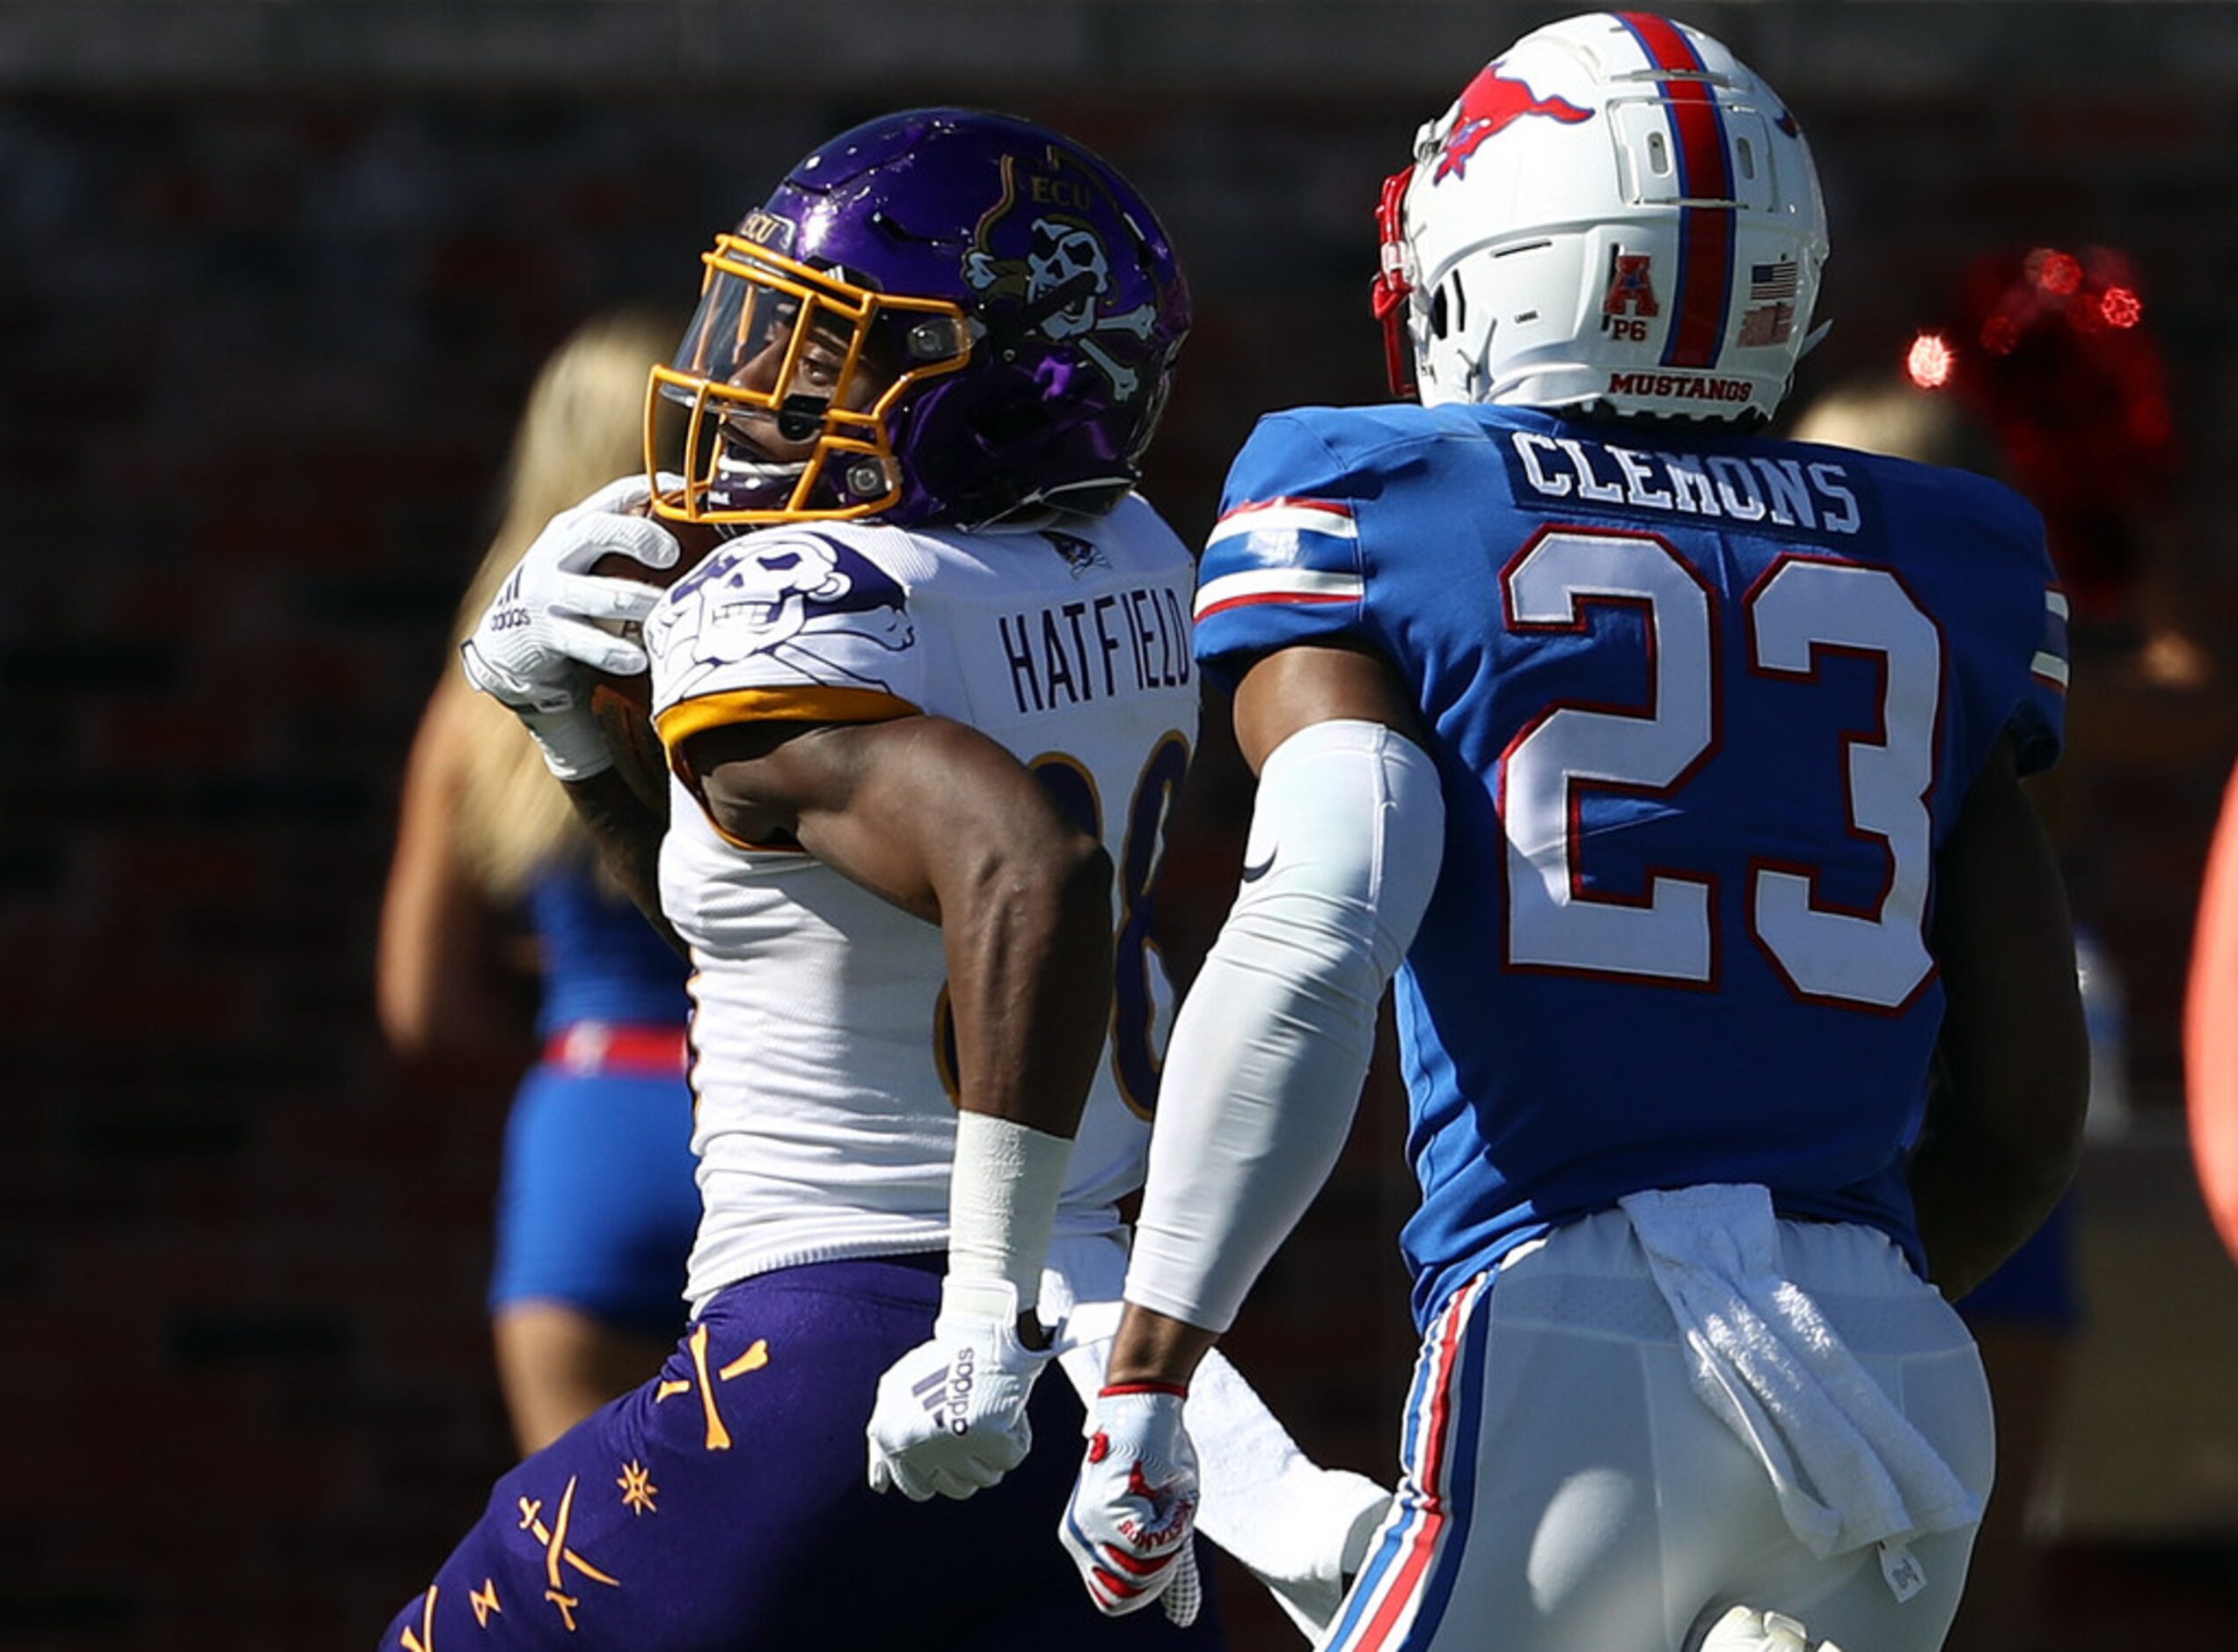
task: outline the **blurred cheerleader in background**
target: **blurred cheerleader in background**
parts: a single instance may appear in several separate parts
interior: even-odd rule
[[[523,969],[538,976],[541,1056],[519,1085],[507,1127],[489,1299],[499,1375],[516,1441],[526,1454],[656,1370],[683,1326],[684,1267],[698,1217],[685,1071],[685,965],[600,868],[570,804],[514,715],[468,687],[451,657],[527,545],[554,514],[611,479],[641,469],[643,388],[650,364],[667,356],[677,328],[653,317],[621,311],[583,325],[548,360],[530,391],[511,457],[501,523],[467,590],[409,759],[380,931],[377,984],[381,1024],[393,1049],[406,1059],[492,1049],[517,1038]],[[533,945],[517,935],[524,914]]]

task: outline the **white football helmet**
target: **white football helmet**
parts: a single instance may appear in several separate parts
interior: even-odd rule
[[[1383,259],[1374,307],[1385,323],[1395,391],[1417,387],[1423,403],[1475,402],[1594,409],[1620,415],[1759,421],[1777,408],[1805,347],[1827,244],[1823,204],[1808,144],[1781,99],[1714,38],[1655,15],[1599,13],[1569,18],[1530,33],[1481,72],[1446,113],[1418,132],[1413,165],[1386,184],[1379,217]]]

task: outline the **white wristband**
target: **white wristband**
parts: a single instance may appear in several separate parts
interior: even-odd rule
[[[1035,1308],[1072,1142],[1013,1121],[967,1110],[959,1113],[950,1192],[948,1277],[1001,1280],[1013,1286],[1020,1312]]]
[[[588,779],[612,767],[615,758],[595,718],[584,706],[575,705],[554,713],[515,707],[515,711],[538,745],[551,772],[562,782]]]

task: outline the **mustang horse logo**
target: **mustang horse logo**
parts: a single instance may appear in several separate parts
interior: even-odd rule
[[[1540,99],[1525,83],[1503,77],[1496,62],[1484,69],[1461,93],[1453,125],[1440,148],[1440,157],[1432,182],[1441,181],[1449,175],[1464,176],[1466,164],[1482,143],[1525,116],[1544,116],[1569,125],[1592,119],[1592,112],[1558,97]]]

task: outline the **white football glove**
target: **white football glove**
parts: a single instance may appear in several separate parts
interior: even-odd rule
[[[563,779],[583,779],[610,766],[612,759],[587,708],[589,669],[628,676],[647,670],[649,661],[640,643],[599,622],[640,623],[664,595],[659,588],[631,579],[595,575],[586,572],[602,555],[624,553],[656,570],[672,567],[681,553],[676,539],[652,519],[622,513],[648,496],[647,481],[640,475],[619,479],[553,517],[523,554],[461,647],[462,666],[473,686],[514,711],[536,737],[552,771]]]
[[[1716,1622],[1701,1643],[1700,1652],[1841,1652],[1832,1641],[1813,1642],[1807,1629],[1800,1621],[1776,1612],[1759,1612],[1744,1605],[1736,1605]]]
[[[944,1281],[941,1305],[931,1339],[903,1356],[881,1377],[867,1429],[869,1485],[877,1491],[896,1488],[913,1501],[925,1502],[936,1494],[960,1500],[997,1482],[1024,1458],[1032,1443],[1027,1408],[1033,1385],[1054,1353],[1030,1349],[1019,1338],[1017,1291],[1006,1281],[950,1276]]]
[[[1172,1622],[1184,1627],[1196,1620],[1202,1589],[1192,1540],[1199,1495],[1196,1455],[1182,1424],[1183,1394],[1176,1389],[1116,1384],[1101,1390],[1086,1419],[1087,1450],[1059,1534],[1097,1608],[1108,1616],[1125,1615],[1159,1599]]]

